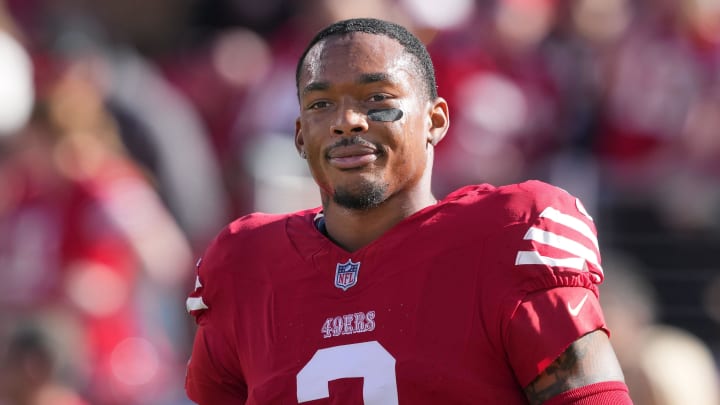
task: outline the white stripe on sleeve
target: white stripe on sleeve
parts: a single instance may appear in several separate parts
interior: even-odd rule
[[[564,214],[556,209],[551,207],[548,207],[540,213],[540,218],[546,218],[572,229],[580,233],[592,242],[599,251],[599,244],[596,236],[590,227],[586,223],[579,219],[568,214]]]
[[[538,228],[531,227],[525,235],[524,240],[532,240],[548,246],[562,250],[586,260],[593,265],[600,268],[600,266],[596,252],[580,243],[569,238],[550,232],[542,230]]]
[[[552,267],[561,267],[570,268],[581,271],[587,271],[587,267],[584,259],[579,257],[561,258],[554,258],[540,255],[537,251],[519,251],[516,258],[516,265],[546,265]]]

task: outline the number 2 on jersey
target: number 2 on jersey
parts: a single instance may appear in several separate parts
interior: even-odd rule
[[[395,358],[382,346],[376,341],[342,345],[318,350],[297,375],[297,399],[301,403],[329,397],[328,381],[344,378],[363,378],[363,401],[365,405],[398,404],[397,386],[395,372]]]

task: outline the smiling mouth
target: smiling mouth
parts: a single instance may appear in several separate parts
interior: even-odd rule
[[[375,148],[362,145],[352,145],[348,146],[338,146],[331,149],[328,154],[328,160],[333,167],[343,170],[355,169],[363,167],[377,160],[378,158],[378,152]]]
[[[328,149],[326,157],[332,167],[342,170],[347,170],[358,169],[368,165],[376,161],[382,153],[382,148],[362,138],[357,137],[343,138]]]

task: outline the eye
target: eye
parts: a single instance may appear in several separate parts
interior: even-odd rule
[[[381,102],[386,100],[390,98],[391,97],[387,94],[380,93],[378,94],[372,94],[374,95],[370,96],[369,101],[376,102]]]
[[[312,110],[314,110],[326,108],[329,106],[329,102],[322,100],[318,101],[315,101],[308,105],[307,109]]]

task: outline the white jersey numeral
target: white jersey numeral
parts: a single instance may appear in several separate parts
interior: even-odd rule
[[[383,347],[376,341],[342,345],[318,350],[297,375],[297,396],[300,403],[329,397],[328,381],[344,378],[363,378],[363,401],[365,405],[389,405],[398,404],[397,386],[395,372],[395,358]]]

